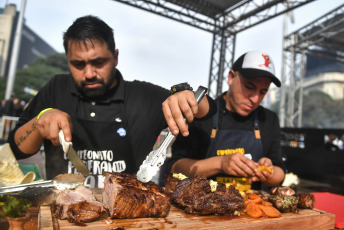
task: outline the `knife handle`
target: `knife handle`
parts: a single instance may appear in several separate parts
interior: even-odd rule
[[[67,153],[69,149],[72,144],[72,142],[66,142],[65,139],[62,129],[61,131],[60,129],[59,134],[59,141],[62,146],[64,152]]]

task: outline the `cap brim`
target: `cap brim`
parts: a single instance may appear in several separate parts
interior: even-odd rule
[[[279,79],[274,75],[271,72],[262,70],[255,69],[251,69],[247,68],[248,69],[240,69],[239,71],[242,75],[244,77],[248,79],[253,79],[259,77],[269,77],[274,84],[278,87],[281,87],[281,83]]]

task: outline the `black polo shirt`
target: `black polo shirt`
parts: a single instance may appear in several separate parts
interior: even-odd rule
[[[118,70],[116,76],[118,82],[117,86],[100,99],[94,100],[90,100],[82,96],[77,90],[71,75],[58,75],[53,77],[39,92],[33,99],[18,121],[17,125],[10,135],[8,141],[17,159],[26,158],[30,156],[21,152],[14,141],[14,134],[17,129],[36,116],[41,111],[46,108],[54,108],[59,109],[67,113],[73,118],[74,114],[78,114],[78,116],[88,120],[99,121],[105,121],[113,118],[113,114],[117,112],[123,104],[127,115],[127,120],[134,154],[135,164],[138,171],[138,168],[151,150],[160,132],[167,126],[162,110],[162,102],[170,95],[168,90],[156,85],[150,83],[139,81],[128,82],[123,80],[121,73]],[[51,172],[47,167],[47,179],[51,179],[58,172]],[[52,153],[46,152],[46,161],[56,161],[57,159],[51,157]],[[44,145],[47,152],[52,146],[51,142],[45,140]]]

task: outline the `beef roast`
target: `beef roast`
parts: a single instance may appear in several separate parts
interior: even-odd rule
[[[239,192],[234,186],[229,186],[228,188],[223,184],[218,182],[216,189],[213,193],[211,190],[210,181],[206,177],[200,176],[195,176],[180,181],[175,187],[173,194],[173,201],[183,208],[185,213],[190,213],[202,215],[228,215],[233,216],[238,215],[246,208],[245,204],[244,199]],[[169,183],[167,180],[167,184]]]
[[[53,212],[58,219],[66,219],[70,222],[75,223],[79,225],[84,225],[84,223],[90,222],[100,218],[107,214],[105,207],[101,202],[97,201],[92,191],[84,186],[79,186],[74,190],[66,189],[61,191],[58,195],[56,199],[55,203],[53,207]]]
[[[104,172],[105,176],[103,198],[103,202],[109,210],[110,216],[112,218],[129,218],[152,217],[166,217],[168,214],[171,206],[169,198],[162,188],[153,182],[143,183],[137,180],[136,175],[121,173],[116,173]]]

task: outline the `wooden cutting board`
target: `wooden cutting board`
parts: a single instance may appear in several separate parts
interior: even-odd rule
[[[87,223],[87,226],[77,226],[65,220],[58,220],[52,214],[49,206],[42,206],[40,209],[38,219],[38,229],[45,230],[84,229],[96,230],[107,229],[115,230],[130,229],[204,229],[252,229],[256,230],[263,229],[277,229],[281,230],[292,229],[310,229],[315,230],[334,229],[335,223],[335,215],[331,213],[326,212],[316,209],[300,209],[298,213],[283,213],[281,217],[277,218],[253,218],[243,215],[239,217],[219,216],[202,216],[191,214],[186,214],[180,209],[172,205],[168,217],[162,218],[148,218],[126,219],[115,219],[110,221],[113,223],[108,223],[104,220],[99,220],[91,223]],[[102,189],[92,189],[98,201],[102,201]]]
[[[112,223],[108,224],[104,220],[88,223],[86,227],[80,227],[68,222],[67,220],[58,220],[52,216],[51,211],[49,206],[43,206],[40,208],[38,224],[40,230],[75,229],[99,229],[97,230],[104,229],[252,229],[256,230],[263,229],[278,229],[282,230],[287,229],[311,229],[313,230],[334,229],[335,223],[335,215],[316,209],[311,210],[307,209],[302,209],[297,213],[283,213],[281,217],[277,218],[251,218],[245,215],[239,217],[217,216],[201,216],[183,213],[182,210],[172,206],[169,215],[164,218],[148,218],[126,219],[116,219],[112,220]]]

